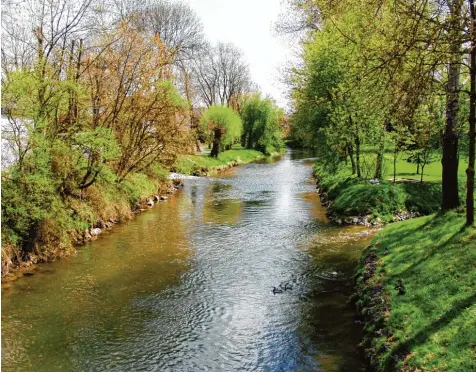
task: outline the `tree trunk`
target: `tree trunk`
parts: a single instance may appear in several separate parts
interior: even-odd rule
[[[360,140],[359,136],[356,136],[356,141],[355,139],[356,145],[356,163],[357,177],[360,178],[361,178],[360,158]]]
[[[253,148],[253,127],[252,125],[249,131],[248,138],[248,142],[246,148],[251,149]]]
[[[417,167],[416,174],[420,174],[420,162],[421,164],[420,158],[420,154],[418,154],[417,157]]]
[[[451,60],[448,67],[448,81],[446,87],[446,121],[443,139],[442,176],[442,210],[450,210],[459,207],[458,182],[458,136],[456,131],[459,108],[459,85],[461,56],[460,51],[461,47],[459,38],[460,34],[461,12],[461,4],[459,0],[453,0],[451,8],[451,13],[453,30],[449,31],[453,34],[454,39],[450,48],[451,56]]]
[[[353,149],[351,144],[350,143],[347,147],[347,152],[349,156],[351,163],[352,170],[352,174],[353,176],[356,172],[356,166],[354,158]]]
[[[396,166],[398,154],[398,147],[399,146],[395,145],[394,155],[393,164],[393,182],[396,183]]]
[[[385,141],[386,121],[382,126],[379,145],[378,154],[377,152],[376,166],[374,178],[380,180],[382,177],[383,160],[385,148]]]
[[[356,125],[354,127],[354,123],[351,115],[349,115],[349,124],[350,128],[354,128],[355,130],[354,134],[355,148],[356,164],[357,178],[361,178],[360,157],[360,138],[358,128]]]
[[[219,128],[215,128],[214,131],[214,135],[213,144],[210,155],[215,158],[217,157],[220,150],[220,144],[222,133],[221,129]]]
[[[473,0],[469,0],[470,13],[471,19],[471,37],[470,68],[470,98],[469,121],[469,158],[468,167],[466,171],[467,175],[467,185],[466,208],[466,225],[471,226],[474,222],[474,187],[475,165],[475,144],[476,110],[476,13],[475,5]]]

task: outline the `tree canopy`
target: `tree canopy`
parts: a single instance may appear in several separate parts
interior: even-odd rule
[[[243,130],[243,125],[240,116],[231,108],[225,106],[213,105],[205,111],[201,119],[202,130],[207,133],[212,138],[213,144],[211,152],[211,157],[217,157],[219,153],[226,147],[230,147],[241,135]]]

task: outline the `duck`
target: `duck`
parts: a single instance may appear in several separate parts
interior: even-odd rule
[[[285,283],[284,288],[284,290],[292,290],[293,288],[293,286],[289,283]]]

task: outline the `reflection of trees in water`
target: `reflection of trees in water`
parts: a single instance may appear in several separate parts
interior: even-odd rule
[[[206,192],[205,201],[206,199],[203,209],[203,221],[212,223],[234,225],[239,219],[242,212],[242,202],[238,199],[227,198],[227,191],[231,189],[231,185],[220,182],[213,182]]]
[[[332,227],[322,230],[306,243],[305,251],[309,254],[310,258],[307,262],[306,272],[307,292],[305,296],[307,300],[301,304],[302,318],[309,320],[302,323],[299,332],[303,340],[313,340],[315,349],[320,351],[314,358],[324,370],[359,370],[365,366],[364,358],[356,352],[355,345],[361,340],[361,327],[354,322],[355,312],[352,304],[349,300],[352,293],[351,276],[356,266],[361,252],[368,240],[361,237],[351,238],[356,231],[347,231],[341,228],[337,229]],[[332,272],[340,273],[336,280],[326,280],[325,276]]]
[[[111,235],[106,234],[95,242],[83,248],[77,257],[44,265],[55,269],[55,279],[39,274],[14,282],[8,300],[2,302],[2,313],[15,314],[15,318],[2,318],[2,347],[2,360],[8,368],[22,360],[23,365],[43,366],[38,371],[58,370],[60,365],[69,370],[94,370],[92,366],[84,365],[97,352],[94,348],[100,345],[108,345],[119,340],[126,344],[135,340],[147,320],[155,318],[160,310],[149,306],[150,300],[156,294],[179,285],[184,273],[189,270],[189,259],[191,252],[187,247],[187,221],[183,221],[182,214],[178,212],[183,206],[179,194],[126,224],[118,225]],[[23,282],[28,283],[29,294],[20,289]],[[73,349],[79,365],[70,357]],[[35,327],[31,327],[31,319],[35,319]]]

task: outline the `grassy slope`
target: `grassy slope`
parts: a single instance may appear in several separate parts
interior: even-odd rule
[[[226,166],[233,162],[240,164],[249,163],[264,157],[264,156],[260,151],[245,149],[240,146],[234,146],[231,150],[225,151],[219,154],[217,158],[211,158],[208,154],[192,155],[183,156],[177,161],[176,168],[176,172],[184,174],[199,174],[205,172],[207,173],[216,171],[220,167]]]
[[[169,172],[158,166],[152,166],[148,173],[132,173],[121,183],[101,179],[84,191],[81,199],[71,197],[62,200],[58,194],[57,201],[59,212],[53,215],[44,215],[43,222],[36,232],[38,236],[34,250],[26,255],[22,248],[22,241],[10,230],[5,227],[2,231],[2,245],[1,258],[2,278],[6,277],[10,272],[31,262],[44,262],[72,254],[76,251],[73,245],[82,241],[85,230],[94,226],[99,219],[103,221],[116,220],[125,220],[133,217],[132,209],[135,204],[143,202],[154,194],[163,193],[169,188],[172,182],[167,179]]]
[[[385,222],[391,222],[394,215],[404,211],[417,212],[423,215],[438,212],[441,201],[441,163],[437,161],[425,166],[424,183],[402,182],[393,183],[393,165],[392,154],[386,154],[384,175],[380,185],[371,185],[365,180],[358,180],[351,173],[350,164],[341,168],[338,173],[328,174],[319,166],[315,165],[315,172],[319,177],[319,187],[325,191],[333,202],[329,208],[329,214],[338,217],[358,216],[368,215],[379,218]],[[397,168],[397,180],[402,178],[420,180],[420,175],[416,175],[416,164],[407,162],[408,154],[403,154],[398,157]],[[465,189],[465,174],[466,164],[462,161],[459,168],[460,184],[460,191],[463,201]],[[369,150],[362,154],[362,163],[370,163],[375,160],[375,154]],[[368,167],[368,178],[372,177],[373,167]]]
[[[476,231],[472,228],[464,229],[464,216],[454,213],[419,218],[388,226],[378,234],[364,254],[366,258],[359,267],[357,278],[358,307],[366,319],[364,346],[372,358],[373,364],[381,371],[403,370],[420,371],[476,371]],[[403,279],[405,294],[399,295],[394,287],[398,279]]]

